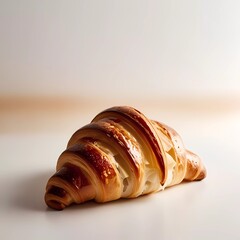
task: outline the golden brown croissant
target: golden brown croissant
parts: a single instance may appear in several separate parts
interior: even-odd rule
[[[185,179],[190,181],[203,179],[206,175],[206,171],[199,157],[184,148],[181,138],[176,131],[162,123],[148,119],[141,113],[135,109],[130,107],[113,107],[100,113],[93,119],[91,123],[81,128],[75,132],[69,141],[66,149],[60,156],[57,163],[57,171],[49,180],[47,184],[45,198],[46,204],[53,209],[61,210],[73,203],[81,203],[93,199],[97,202],[105,202],[115,200],[121,198],[133,198],[149,193],[158,191],[181,182]]]

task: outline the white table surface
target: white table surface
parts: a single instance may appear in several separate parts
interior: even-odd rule
[[[105,103],[95,106],[85,102],[70,108],[61,103],[52,103],[40,105],[38,101],[29,106],[24,102],[15,101],[1,105],[0,134],[1,157],[0,178],[0,239],[98,239],[159,239],[163,240],[180,239],[188,240],[197,239],[240,239],[240,189],[239,185],[240,167],[240,152],[239,148],[240,126],[240,114],[239,101],[214,101],[208,102],[183,102],[154,105],[137,103],[136,106],[149,117],[163,121],[177,130],[182,137],[186,146],[201,156],[206,166],[208,173],[207,178],[201,182],[184,183],[161,192],[131,200],[121,200],[109,203],[101,204],[90,202],[82,205],[69,207],[62,211],[54,211],[47,208],[43,200],[46,182],[54,171],[57,158],[64,149],[69,138],[76,129],[89,122],[99,111],[111,106]]]

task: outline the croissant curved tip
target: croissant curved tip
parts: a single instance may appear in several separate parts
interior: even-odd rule
[[[56,186],[52,186],[48,188],[45,194],[44,200],[48,207],[53,208],[51,209],[62,210],[68,205],[69,200],[68,193],[63,189]],[[52,179],[51,177],[50,180]]]
[[[207,172],[205,166],[204,166],[202,161],[200,157],[194,153],[188,150],[186,150],[187,167],[186,171],[185,180],[194,181],[198,181],[203,179],[207,176]]]
[[[203,169],[202,167],[201,171],[195,180],[199,181],[204,179],[205,177],[206,179],[207,173],[206,169],[203,165]]]
[[[46,201],[47,206],[53,209],[58,210],[63,210],[66,206],[66,205],[59,201],[55,200],[50,200]]]

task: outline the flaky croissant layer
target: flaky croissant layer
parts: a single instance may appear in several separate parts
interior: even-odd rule
[[[98,202],[105,202],[115,200],[121,198],[134,198],[146,194],[159,191],[167,187],[180,183],[185,179],[190,181],[203,179],[206,175],[206,170],[198,156],[191,152],[185,149],[181,139],[175,130],[162,123],[155,121],[149,119],[137,110],[131,107],[114,107],[103,111],[94,118],[91,123],[81,128],[74,133],[70,139],[66,149],[60,156],[57,163],[56,172],[49,180],[46,188],[45,201],[48,206],[54,209],[61,210],[73,203],[79,204],[89,200],[94,200]]]

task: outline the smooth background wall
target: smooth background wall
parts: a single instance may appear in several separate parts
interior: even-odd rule
[[[176,1],[131,1],[127,0],[119,1],[110,0],[66,1],[60,0],[54,1],[0,0],[0,96],[70,96],[86,98],[98,97],[108,99],[115,98],[120,99],[128,97],[135,98],[166,96],[195,96],[238,95],[240,91],[240,1],[211,0],[195,1],[190,0]]]

